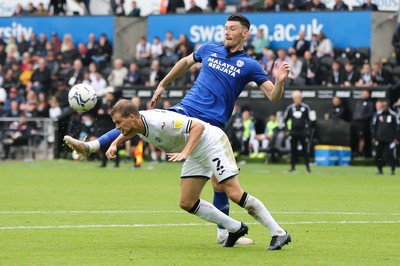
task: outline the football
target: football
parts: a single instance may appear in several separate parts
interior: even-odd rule
[[[90,110],[96,105],[97,101],[97,95],[95,91],[90,85],[82,84],[77,84],[72,87],[69,92],[68,96],[69,104],[71,108],[78,112],[86,112]]]

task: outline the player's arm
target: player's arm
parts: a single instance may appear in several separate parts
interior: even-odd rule
[[[196,63],[193,53],[179,60],[175,65],[164,78],[160,82],[156,90],[153,95],[152,99],[151,100],[151,106],[154,107],[157,102],[157,101],[161,99],[161,96],[166,87],[169,84],[174,80],[179,77],[184,73],[193,65]]]
[[[204,124],[201,122],[193,119],[190,127],[190,131],[189,135],[188,140],[183,150],[179,153],[168,153],[168,160],[173,162],[180,161],[187,159],[191,153],[195,148],[199,142],[201,138],[201,136],[205,128]]]
[[[275,80],[275,84],[270,81],[263,82],[260,86],[260,88],[271,102],[276,102],[280,100],[283,94],[284,88],[284,82],[286,79],[289,73],[289,66],[287,62],[282,62],[281,66],[278,67],[278,63],[276,61],[274,65]]]
[[[113,141],[108,149],[105,154],[108,159],[110,160],[114,160],[116,157],[117,149],[118,145],[132,138],[135,134],[136,133],[134,133],[124,136],[125,135],[121,134]]]

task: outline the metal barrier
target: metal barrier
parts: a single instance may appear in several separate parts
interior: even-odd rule
[[[16,128],[21,119],[18,118],[0,118],[0,157],[4,158],[7,145],[10,150],[10,159],[22,159],[26,161],[31,161],[36,159],[43,160],[50,160],[54,158],[54,152],[55,134],[57,127],[57,121],[47,118],[26,118],[29,125],[28,134],[23,142],[16,145],[14,145],[12,135],[17,132]]]

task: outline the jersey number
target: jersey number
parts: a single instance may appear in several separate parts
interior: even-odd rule
[[[217,174],[221,175],[225,172],[224,167],[225,166],[221,165],[221,160],[219,158],[215,158],[211,161],[216,162],[216,169],[219,173]]]

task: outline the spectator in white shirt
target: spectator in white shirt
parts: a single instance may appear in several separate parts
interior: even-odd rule
[[[124,64],[122,59],[120,58],[118,58],[114,60],[114,68],[109,75],[107,79],[110,86],[115,87],[122,86],[123,84],[124,79],[128,73],[128,71],[126,67],[124,67]]]
[[[288,78],[290,82],[290,85],[303,85],[305,84],[305,80],[301,75],[302,70],[302,66],[303,64],[301,60],[299,60],[297,54],[293,53],[290,58],[291,59],[289,63],[290,72],[289,73]]]
[[[136,54],[135,58],[138,60],[142,59],[146,59],[150,58],[151,54],[151,44],[147,42],[147,38],[144,36],[142,36],[136,46]]]
[[[151,45],[151,58],[156,59],[160,59],[163,54],[163,46],[161,42],[160,41],[159,37],[154,37],[153,39],[153,43]]]

